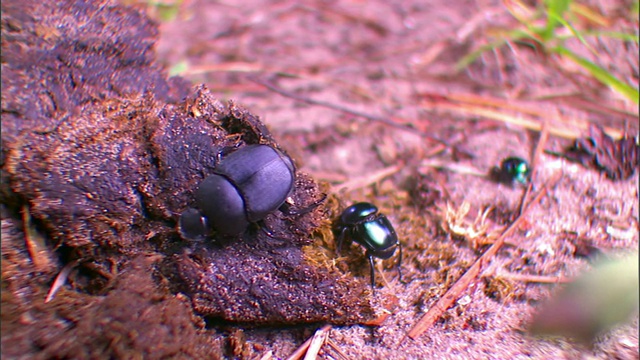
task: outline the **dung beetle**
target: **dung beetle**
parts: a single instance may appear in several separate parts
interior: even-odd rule
[[[524,159],[517,157],[506,157],[501,163],[500,167],[493,170],[493,174],[497,181],[507,184],[512,184],[516,182],[526,186],[529,182],[530,170],[529,164]]]
[[[320,204],[324,198],[305,208],[294,212],[289,209],[285,201],[292,191],[295,183],[295,170],[292,160],[281,151],[271,146],[261,144],[259,145],[247,145],[222,158],[211,174],[202,181],[195,193],[196,209],[190,208],[182,213],[180,219],[180,232],[186,239],[201,239],[209,235],[212,229],[224,236],[242,234],[251,223],[261,223],[266,216],[278,209],[289,214],[301,214],[311,210]]]
[[[395,252],[397,248],[399,252],[397,264],[399,279],[401,279],[401,274],[402,248],[392,224],[384,214],[378,213],[378,208],[370,203],[364,202],[360,202],[347,207],[342,213],[335,227],[337,234],[337,252],[339,254],[345,237],[363,246],[366,250],[366,256],[368,257],[371,269],[371,286],[375,290],[374,271],[374,257],[382,259],[389,259]]]

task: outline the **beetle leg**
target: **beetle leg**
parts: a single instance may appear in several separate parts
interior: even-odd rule
[[[178,227],[181,236],[186,239],[198,241],[203,240],[208,234],[209,226],[206,219],[201,212],[193,208],[189,208],[180,215]]]
[[[233,145],[229,146],[225,146],[217,149],[216,158],[216,165],[220,163],[223,157],[224,157],[230,153],[235,151],[239,148],[242,143],[243,142],[238,142]]]
[[[348,230],[346,227],[342,227],[342,228],[339,235],[338,236],[336,250],[336,254],[340,255],[345,235]]]
[[[401,269],[402,257],[402,247],[400,242],[398,242],[398,246],[399,254],[397,264],[398,275],[398,279],[401,283],[405,284],[404,283],[402,279]]]
[[[285,238],[281,237],[277,235],[267,226],[265,220],[261,220],[255,223],[259,227],[261,231],[271,239],[275,240],[280,246],[284,246],[290,242]]]
[[[291,207],[292,205],[286,202],[280,207],[280,211],[286,215],[291,216],[303,215],[313,210],[321,204],[327,198],[327,194],[323,194],[322,198],[303,208],[299,209],[292,209]]]
[[[370,270],[371,280],[371,286],[374,292],[375,292],[375,275],[374,271],[375,269],[374,264],[374,260],[372,255],[367,252],[367,254],[370,264],[371,272]]]
[[[264,220],[260,220],[256,223],[262,231],[269,237],[272,238],[276,238],[275,236]]]

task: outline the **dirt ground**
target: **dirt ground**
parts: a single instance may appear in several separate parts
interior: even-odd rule
[[[574,68],[559,69],[527,47],[513,46],[486,53],[468,69],[456,74],[453,64],[466,54],[486,42],[486,34],[498,26],[514,26],[514,21],[500,1],[430,1],[390,2],[338,1],[298,4],[291,2],[245,2],[241,5],[227,2],[185,1],[173,21],[162,22],[158,53],[168,67],[189,63],[182,75],[197,83],[204,82],[221,98],[232,98],[260,115],[284,145],[302,165],[301,170],[331,184],[331,192],[345,206],[356,201],[373,201],[393,222],[404,246],[403,275],[406,284],[398,283],[392,260],[385,262],[386,285],[377,296],[394,295],[398,302],[385,322],[373,331],[363,325],[332,329],[329,338],[349,358],[381,359],[402,358],[463,359],[638,358],[637,321],[602,342],[591,351],[564,340],[536,340],[521,332],[537,307],[558,288],[554,285],[504,280],[505,295],[488,297],[493,271],[572,277],[589,267],[589,261],[575,255],[582,240],[607,253],[622,253],[638,248],[638,176],[615,183],[594,171],[550,155],[542,155],[537,164],[534,190],[561,173],[560,179],[509,239],[514,245],[503,248],[487,267],[485,281],[477,280],[435,325],[414,341],[405,334],[453,281],[462,274],[460,266],[468,266],[481,254],[463,240],[453,239],[439,228],[445,202],[458,209],[465,200],[472,206],[467,217],[472,221],[478,212],[491,206],[490,227],[501,226],[513,219],[524,189],[495,183],[472,172],[486,174],[507,155],[531,159],[540,133],[461,109],[439,105],[471,98],[483,105],[499,99],[498,111],[528,118],[584,136],[586,123],[595,123],[637,135],[637,106],[620,98]],[[290,355],[315,329],[245,330],[247,341],[261,349],[256,355],[269,353],[280,358]],[[632,83],[638,85],[637,43],[626,49],[606,41],[592,44],[598,49],[598,63]],[[623,20],[625,2],[590,1],[591,8],[619,20],[618,29],[637,33],[638,17]],[[407,125],[447,141],[473,158],[461,157],[419,133],[382,124],[380,118]],[[368,267],[361,248],[355,248],[344,258],[353,274],[367,281]],[[264,87],[264,83],[294,95],[347,108],[348,112],[283,95]],[[552,134],[544,149],[559,151],[571,141]],[[462,171],[435,170],[432,163],[462,165]],[[612,234],[610,224],[621,220],[624,232]],[[340,358],[324,345],[324,358]],[[618,112],[586,107],[589,102]],[[434,205],[428,199],[436,192],[440,196]]]
[[[516,219],[525,187],[494,182],[487,174],[508,155],[533,160],[543,124],[550,130],[548,139],[542,138],[545,150],[560,152],[576,138],[586,136],[589,123],[601,125],[612,135],[639,134],[638,107],[602,85],[570,63],[546,58],[533,47],[513,44],[485,53],[467,69],[457,72],[454,63],[487,42],[487,36],[498,27],[516,27],[516,22],[500,1],[318,1],[303,5],[294,2],[186,0],[163,7],[138,2],[159,25],[158,60],[175,75],[208,87],[215,98],[234,100],[266,123],[278,143],[294,158],[300,170],[316,180],[329,194],[326,217],[334,220],[336,203],[343,208],[358,200],[375,203],[394,225],[403,247],[402,283],[395,269],[396,257],[383,262],[378,259],[376,301],[379,312],[388,314],[379,326],[356,325],[331,328],[317,358],[328,359],[496,359],[638,359],[638,315],[613,330],[602,334],[591,348],[565,338],[535,338],[526,332],[527,325],[541,305],[560,289],[560,285],[524,280],[519,275],[549,279],[572,278],[591,267],[593,252],[615,257],[635,251],[639,245],[639,181],[637,173],[628,179],[613,181],[600,172],[543,152],[535,162],[532,193],[544,192],[500,249],[482,269],[481,273],[431,327],[414,339],[406,336],[418,321],[474,263],[506,227]],[[287,358],[323,324],[289,327],[258,327],[212,322],[205,324],[214,336],[229,336],[233,352],[254,359]],[[592,59],[618,77],[638,86],[638,44],[605,39],[589,42],[599,56]],[[639,24],[627,1],[593,1],[586,4],[609,20],[616,31],[638,34]],[[363,249],[355,244],[332,263],[366,286],[369,281],[369,266]],[[187,301],[181,297],[171,298],[173,312],[191,314]],[[333,256],[334,241],[318,237],[312,246],[326,248]],[[580,53],[581,43],[570,40],[567,45]],[[12,225],[3,221],[3,236]],[[162,18],[168,9],[176,12],[169,18]],[[207,340],[198,340],[199,346],[207,347]],[[479,214],[491,209],[484,220]]]

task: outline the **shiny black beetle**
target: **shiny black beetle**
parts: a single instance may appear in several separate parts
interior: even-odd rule
[[[386,216],[378,212],[378,208],[371,203],[361,202],[350,206],[343,211],[335,227],[337,234],[337,253],[340,253],[343,241],[347,238],[365,247],[367,256],[369,260],[371,269],[371,286],[375,289],[374,272],[374,262],[373,257],[384,259],[390,258],[398,248],[399,254],[397,263],[399,279],[401,279],[401,274],[402,248],[395,231],[392,225]]]
[[[292,160],[282,152],[275,148],[267,145],[248,145],[224,157],[209,176],[203,180],[195,194],[197,209],[189,208],[180,217],[180,231],[186,239],[201,239],[209,235],[213,229],[220,235],[238,235],[243,233],[251,223],[259,223],[269,214],[279,209],[289,214],[301,214],[315,208],[324,198],[304,209],[293,212],[289,210],[285,201],[292,191],[295,183],[295,170]]]

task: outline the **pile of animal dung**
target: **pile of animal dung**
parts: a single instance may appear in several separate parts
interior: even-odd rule
[[[259,118],[231,102],[217,101],[204,86],[193,87],[181,78],[169,78],[156,60],[154,46],[158,33],[156,25],[137,9],[106,1],[81,1],[61,0],[44,4],[32,0],[2,2],[2,180],[0,186],[2,225],[2,357],[67,358],[146,358],[179,357],[213,358],[232,352],[227,335],[206,324],[211,321],[252,325],[286,325],[319,322],[346,324],[370,322],[375,316],[368,287],[320,261],[310,261],[304,249],[313,242],[313,233],[328,220],[323,205],[305,214],[291,215],[276,210],[263,220],[268,231],[252,225],[243,235],[199,241],[184,240],[176,229],[180,214],[193,205],[195,189],[217,165],[221,152],[257,143],[280,148]],[[298,172],[287,201],[302,208],[322,198],[317,185],[309,176]]]

